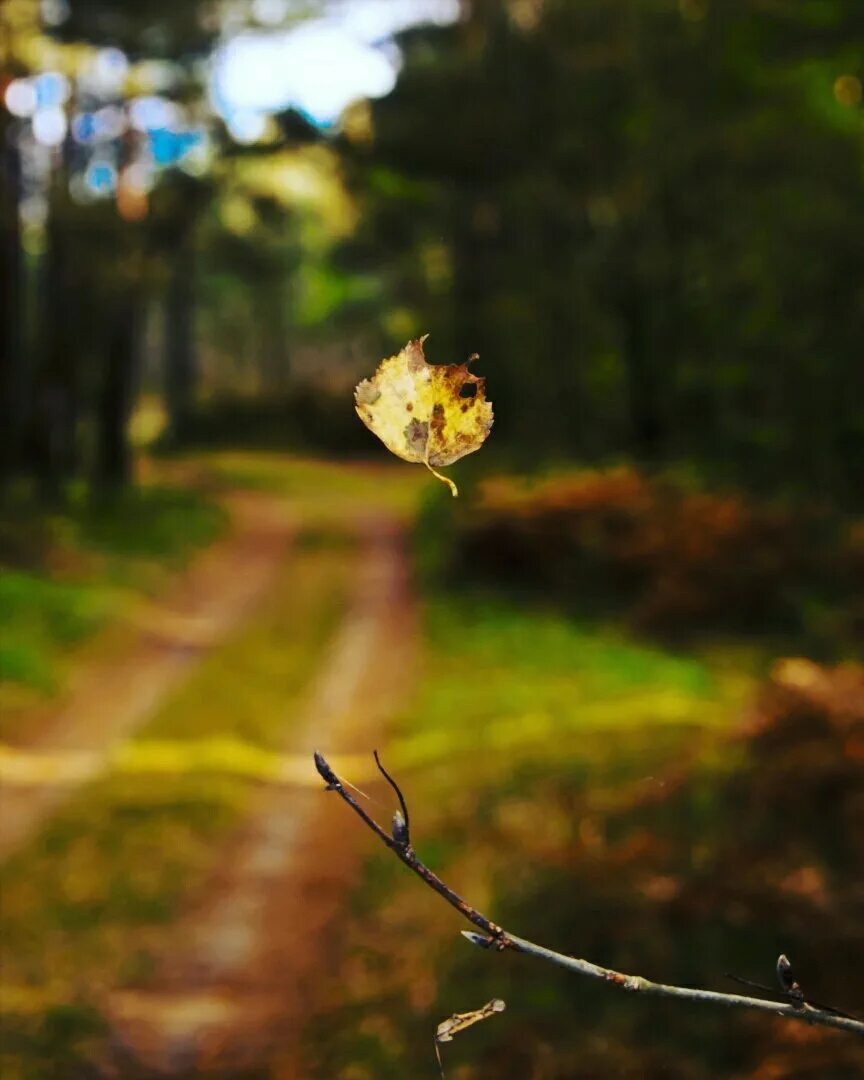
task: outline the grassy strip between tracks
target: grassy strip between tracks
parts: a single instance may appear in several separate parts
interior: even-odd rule
[[[160,709],[129,748],[131,754],[166,738],[203,747],[200,769],[170,774],[114,772],[85,786],[1,872],[2,905],[4,1030],[0,1035],[0,1070],[5,1078],[46,1075],[38,1070],[51,1067],[52,1075],[79,1075],[69,1070],[85,1068],[90,1036],[97,1040],[102,1025],[94,1004],[103,989],[147,976],[161,936],[182,903],[219,860],[219,840],[243,816],[255,781],[208,768],[208,742],[239,742],[264,752],[277,748],[340,616],[355,553],[347,543],[300,545],[259,613],[227,643],[202,662],[187,683]]]
[[[73,490],[63,511],[44,512],[27,503],[8,500],[0,509],[0,736],[9,736],[29,723],[31,711],[60,691],[79,658],[81,648],[143,597],[157,594],[195,551],[214,541],[225,528],[226,516],[217,504],[199,492],[178,487],[149,485],[120,494],[113,500],[97,506]]]

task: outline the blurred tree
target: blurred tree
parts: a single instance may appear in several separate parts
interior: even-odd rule
[[[122,172],[132,161],[132,144],[125,140],[119,148],[117,201],[104,201],[94,206],[80,205],[69,197],[70,172],[65,166],[70,148],[67,140],[62,163],[55,173],[42,273],[43,332],[36,400],[36,453],[44,494],[56,497],[81,457],[78,446],[83,426],[91,429],[90,475],[98,490],[110,490],[130,479],[132,459],[128,441],[128,424],[134,403],[142,359],[141,332],[150,298],[164,281],[166,316],[166,381],[174,430],[180,428],[193,399],[195,366],[193,347],[195,226],[212,190],[206,181],[169,175],[153,199],[154,211],[123,203]],[[152,0],[143,4],[119,4],[102,0],[82,0],[72,5],[68,16],[54,28],[54,36],[65,42],[85,42],[98,49],[121,47],[131,57],[172,59],[174,96],[191,107],[204,91],[192,62],[207,49],[219,27],[213,5],[178,5]],[[114,63],[126,63],[115,51]],[[82,264],[83,251],[90,257]]]
[[[190,418],[194,410],[198,370],[195,329],[197,280],[197,236],[201,219],[213,197],[213,184],[209,179],[192,177],[179,173],[166,178],[154,196],[148,226],[151,254],[157,258],[164,274],[164,383],[169,426],[168,437],[174,443],[181,442],[187,435]]]
[[[21,156],[18,142],[20,123],[2,104],[11,78],[25,70],[22,55],[38,30],[36,11],[32,4],[8,3],[0,7],[0,489],[6,483],[21,463],[28,415],[27,391],[28,373],[26,360],[25,321],[26,306],[24,282],[25,271],[19,210],[21,195]]]
[[[41,327],[41,413],[65,416],[105,454],[118,435],[107,403],[127,401],[139,354],[130,338],[124,393],[118,391],[114,326],[140,327],[142,310],[157,293],[166,307],[166,380],[172,436],[181,440],[196,406],[196,373],[219,369],[247,392],[282,390],[289,339],[350,353],[349,343],[382,356],[411,335],[434,330],[432,357],[454,359],[476,349],[493,370],[499,418],[495,441],[523,461],[570,455],[693,464],[707,474],[775,491],[787,489],[859,500],[864,422],[864,369],[859,358],[864,308],[855,237],[864,223],[861,162],[864,8],[852,0],[793,7],[737,0],[465,0],[463,21],[448,27],[417,27],[399,37],[404,62],[396,91],[371,106],[354,105],[325,147],[315,126],[295,111],[274,119],[254,148],[216,147],[218,164],[207,180],[182,176],[159,184],[143,221],[105,206],[90,214],[57,195],[39,277],[53,316],[35,320]],[[122,46],[132,57],[169,59],[175,73],[174,104],[198,111],[202,89],[195,59],[219,31],[221,18],[244,19],[240,5],[79,1],[54,33],[59,41],[87,40],[91,49]],[[21,269],[13,163],[4,170],[3,265]],[[3,385],[24,386],[13,326],[4,323]],[[69,251],[98,253],[100,261],[64,283]],[[19,311],[17,272],[4,274],[3,303]],[[345,215],[341,187],[344,177],[359,213]],[[68,446],[41,459],[72,462],[77,453]],[[312,188],[329,209],[305,209]],[[48,441],[61,439],[65,423],[54,423]],[[113,317],[133,302],[136,317]],[[97,477],[113,471],[93,458]]]
[[[142,326],[145,310],[139,294],[141,272],[136,262],[140,255],[132,251],[123,276],[115,283],[104,330],[102,369],[96,404],[96,442],[93,478],[98,492],[110,492],[127,484],[132,476],[132,454],[128,436],[128,431],[137,390],[142,358]]]
[[[70,167],[81,154],[69,136],[56,156],[44,250],[38,260],[40,318],[31,457],[45,496],[59,497],[71,472],[86,464],[94,485],[109,490],[128,479],[132,460],[128,444],[128,423],[142,366],[141,331],[155,296],[164,311],[162,374],[169,422],[167,436],[175,445],[188,437],[199,394],[202,282],[201,264],[217,254],[224,239],[231,247],[231,233],[213,211],[221,191],[231,191],[236,179],[230,160],[246,152],[277,173],[286,148],[314,143],[321,135],[305,118],[290,111],[275,119],[272,144],[237,150],[205,106],[200,60],[228,20],[239,27],[251,14],[243,6],[204,2],[185,6],[154,0],[141,4],[80,0],[51,29],[53,40],[69,50],[81,50],[84,98],[93,93],[87,80],[104,68],[113,72],[118,82],[108,105],[129,110],[128,95],[141,94],[141,77],[167,80],[158,97],[144,99],[184,118],[179,129],[160,120],[142,137],[151,141],[149,154],[160,171],[153,192],[129,191],[126,178],[141,159],[135,148],[142,136],[131,131],[118,139],[109,169],[113,174],[111,198],[80,197],[81,176]],[[243,247],[243,256],[225,270],[233,293],[248,294],[239,354],[258,354],[267,384],[282,379],[287,332],[284,300],[294,261],[284,245],[284,203],[250,196],[249,213],[261,226]],[[197,120],[210,126],[210,169],[201,176],[201,165],[185,173],[169,166],[182,161],[184,123]],[[292,9],[292,19],[313,11],[314,3]]]
[[[10,118],[0,110],[0,486],[20,462],[26,407],[24,403],[26,393],[23,332],[24,298],[23,280],[24,270],[20,231],[19,205],[20,199],[20,159]]]
[[[186,55],[200,55],[205,53],[220,25],[219,0],[198,0],[192,3],[178,3],[174,0],[72,0],[67,17],[57,24],[56,35],[63,40],[72,41],[85,40],[119,48],[132,57],[174,59]]]
[[[449,350],[477,349],[494,367],[499,436],[518,452],[607,456],[629,451],[644,460],[694,460],[717,475],[777,490],[790,487],[859,498],[864,417],[860,355],[862,278],[852,252],[864,211],[861,195],[861,46],[864,41],[864,9],[846,0],[801,7],[703,0],[511,0],[507,4],[473,0],[461,25],[413,30],[401,36],[405,64],[395,92],[372,107],[373,141],[345,144],[350,178],[363,207],[361,232],[345,254],[353,266],[382,264],[389,306],[413,332],[443,322]],[[430,276],[430,263],[447,270]]]

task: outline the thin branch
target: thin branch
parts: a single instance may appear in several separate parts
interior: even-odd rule
[[[410,843],[395,839],[378,824],[346,789],[322,755],[316,750],[314,757],[316,768],[325,781],[328,790],[336,791],[340,796],[378,837],[404,863],[453,906],[466,918],[492,938],[503,948],[504,931],[467,903],[418,859]]]
[[[787,997],[794,1001],[803,1002],[822,1010],[849,1019],[856,1020],[860,1018],[817,1000],[804,994],[797,982],[791,987],[782,987],[783,991]],[[725,973],[725,977],[744,985],[770,993],[775,993],[773,988],[762,983],[758,982],[729,973]],[[785,960],[789,964],[784,955],[779,960]]]
[[[637,975],[629,975],[580,959],[551,950],[507,932],[469,904],[420,861],[409,843],[394,839],[371,817],[346,789],[322,755],[316,751],[314,757],[316,768],[330,790],[335,791],[392,852],[428,885],[484,933],[461,932],[471,943],[483,948],[499,950],[511,949],[630,992],[637,992],[643,995],[678,999],[728,1008],[761,1011],[815,1025],[840,1029],[864,1037],[864,1021],[822,1009],[805,1000],[783,1002],[706,990],[657,983]]]
[[[393,789],[398,798],[401,809],[404,830],[400,837],[406,844],[410,844],[410,820],[408,808],[401,789],[393,778],[384,767],[380,760],[377,749],[373,753],[376,764],[379,770]]]

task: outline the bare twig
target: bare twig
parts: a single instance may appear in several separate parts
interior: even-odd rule
[[[781,991],[792,1003],[797,1002],[800,1009],[802,1002],[816,1008],[832,1014],[854,1020],[860,1020],[860,1018],[804,994],[800,985],[791,974],[791,965],[785,954],[781,954],[777,962],[776,968]],[[770,993],[776,992],[773,988],[764,984],[727,972],[724,976],[743,985]]]
[[[449,887],[418,859],[410,843],[392,837],[370,816],[345,787],[321,754],[316,750],[314,757],[317,770],[325,781],[329,790],[336,791],[340,796],[378,837],[404,863],[453,906],[466,918],[492,938],[500,948],[506,947],[503,930],[471,906]]]
[[[463,936],[473,944],[486,949],[502,950],[508,949],[525,954],[626,991],[637,992],[643,995],[670,998],[728,1008],[761,1011],[815,1025],[840,1029],[864,1037],[864,1021],[821,1008],[803,999],[783,1002],[706,990],[657,983],[640,976],[624,974],[587,961],[551,950],[507,932],[469,904],[419,860],[410,843],[394,839],[373,819],[345,788],[322,755],[316,751],[314,757],[316,768],[330,790],[335,791],[394,854],[429,886],[483,932],[463,931]]]
[[[479,1009],[464,1013],[457,1013],[440,1023],[437,1028],[434,1043],[434,1047],[441,1077],[445,1080],[445,1074],[439,1044],[452,1041],[456,1035],[477,1023],[487,1019],[497,1013],[504,1011],[506,1004],[502,999],[493,999]]]
[[[400,823],[394,818],[394,839],[410,846],[410,820],[407,805],[400,787],[384,767],[380,760],[377,749],[373,754],[377,767],[394,791],[399,801],[402,817]],[[401,829],[397,828],[401,823]]]

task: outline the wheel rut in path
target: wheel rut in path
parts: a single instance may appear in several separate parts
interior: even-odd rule
[[[298,1041],[314,990],[316,971],[338,965],[338,917],[357,872],[366,839],[361,830],[352,830],[323,795],[321,786],[274,786],[262,789],[246,823],[225,849],[223,860],[202,895],[171,931],[156,977],[144,987],[113,992],[107,1008],[112,1027],[116,1077],[246,1075],[238,1070],[266,1067],[268,1076],[295,1077]],[[360,524],[361,551],[348,610],[325,655],[299,712],[287,719],[286,753],[307,755],[311,772],[314,747],[333,753],[372,752],[387,720],[407,697],[416,682],[416,618],[401,527],[379,520]]]
[[[254,492],[235,492],[224,498],[232,520],[229,535],[196,557],[172,588],[171,595],[152,607],[122,655],[96,660],[79,673],[64,705],[39,728],[22,753],[37,775],[12,784],[10,776],[0,776],[0,860],[28,841],[39,825],[80,786],[101,772],[113,750],[141,726],[208,652],[223,643],[264,598],[284,563],[295,529],[280,499]],[[31,766],[46,763],[44,771]]]

